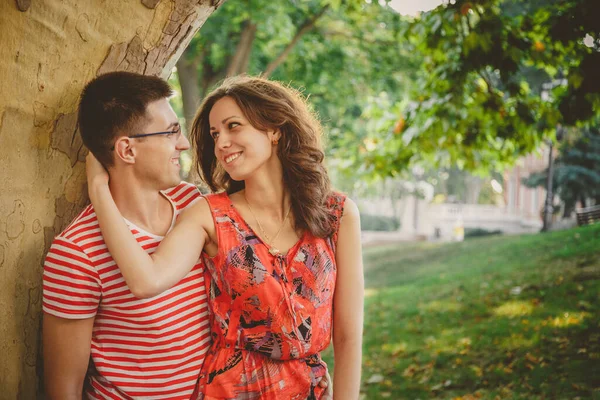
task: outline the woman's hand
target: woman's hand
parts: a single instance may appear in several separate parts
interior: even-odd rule
[[[107,171],[104,167],[96,158],[90,151],[86,157],[86,171],[88,186],[88,191],[91,198],[94,188],[103,186],[107,186],[109,181],[109,176]]]

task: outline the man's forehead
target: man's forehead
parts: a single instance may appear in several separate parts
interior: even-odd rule
[[[177,116],[170,105],[166,98],[149,103],[146,109],[146,118],[148,123],[151,124],[155,123],[167,126],[179,123]]]

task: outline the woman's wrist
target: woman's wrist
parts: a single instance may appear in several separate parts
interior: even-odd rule
[[[93,179],[88,182],[88,193],[91,201],[94,202],[100,196],[106,192],[110,193],[109,186],[107,181],[102,179]]]

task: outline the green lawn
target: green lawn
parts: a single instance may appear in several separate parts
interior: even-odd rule
[[[580,399],[600,398],[600,224],[567,231],[521,236],[500,236],[468,240],[462,243],[442,244],[418,243],[364,249],[366,292],[362,392],[365,399]],[[331,351],[324,357],[331,363]]]

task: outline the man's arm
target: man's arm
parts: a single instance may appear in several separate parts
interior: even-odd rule
[[[61,318],[44,313],[43,320],[43,330],[42,334],[43,342],[44,378],[46,398],[50,400],[81,400],[85,377],[90,357],[92,332],[94,318],[80,319],[73,320]]]

